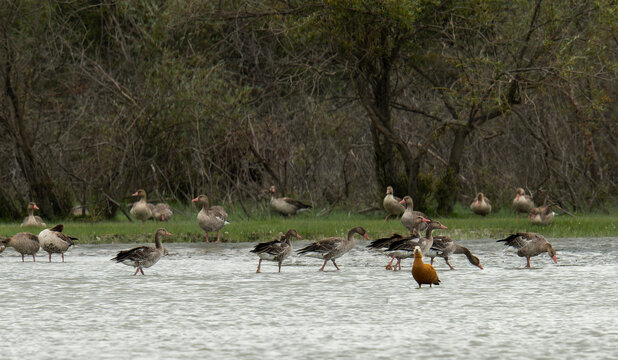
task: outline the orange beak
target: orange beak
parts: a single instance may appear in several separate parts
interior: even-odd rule
[[[481,201],[479,200],[477,203],[478,207],[479,206],[481,205]]]
[[[136,192],[131,195],[132,196],[138,196],[139,195],[138,192]]]
[[[426,218],[422,218],[422,222],[430,222],[432,221]]]
[[[35,203],[33,207],[33,208],[37,210],[39,210],[39,208]]]
[[[446,226],[442,225],[441,224],[441,229],[448,229]]]
[[[165,221],[165,216],[163,215],[161,215],[161,221]]]
[[[401,200],[400,203],[401,204],[405,204],[405,200]]]
[[[553,261],[556,263],[557,263],[557,258],[555,254],[554,256],[552,256]]]
[[[520,194],[517,194],[516,196],[516,200],[518,200],[520,198]]]
[[[301,240],[302,240],[302,237],[301,236],[297,234],[296,237]]]
[[[482,270],[484,270],[483,266],[480,264],[477,266]]]
[[[370,240],[370,238],[366,232],[363,236],[368,240]]]
[[[171,233],[166,231],[166,235],[174,235]]]
[[[192,198],[192,202],[197,202],[198,201],[198,197],[197,197],[193,199]]]

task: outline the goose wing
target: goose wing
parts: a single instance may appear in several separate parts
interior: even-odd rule
[[[133,261],[139,261],[147,258],[156,250],[152,247],[148,246],[140,246],[127,250],[119,251],[115,257],[111,259],[112,261],[121,262],[128,260]]]
[[[327,253],[338,247],[345,240],[342,238],[326,238],[313,243],[297,251],[298,254],[317,253],[323,253],[321,254]]]

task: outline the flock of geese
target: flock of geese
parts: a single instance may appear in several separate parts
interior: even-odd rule
[[[392,216],[401,217],[401,223],[410,233],[403,235],[397,234],[371,241],[367,248],[383,253],[391,258],[385,268],[394,271],[402,270],[401,261],[413,257],[412,275],[421,288],[422,284],[437,285],[441,282],[432,265],[436,257],[443,258],[450,269],[455,269],[449,261],[454,254],[464,254],[471,264],[483,270],[479,259],[466,248],[447,236],[433,235],[433,230],[448,229],[444,225],[413,209],[413,199],[409,196],[399,199],[393,195],[393,189],[389,185],[382,205],[387,213],[385,221]],[[22,255],[22,262],[25,255],[31,255],[36,262],[35,255],[41,248],[48,253],[50,263],[52,254],[60,253],[64,263],[64,254],[77,239],[63,233],[63,225],[59,224],[51,228],[42,230],[38,235],[26,232],[21,232],[0,242],[0,254],[8,247],[12,247]],[[323,263],[319,270],[323,271],[329,260],[339,270],[336,260],[355,247],[355,234],[371,240],[363,226],[350,229],[346,237],[330,237],[316,241],[296,251],[297,254],[322,259]],[[118,252],[112,260],[135,268],[134,275],[155,264],[167,253],[162,243],[163,237],[173,235],[161,227],[155,234],[155,246],[140,246]],[[527,258],[526,267],[530,267],[530,258],[546,252],[557,264],[556,253],[551,244],[539,233],[522,233],[511,234],[506,238],[498,241],[517,249],[518,256]],[[257,273],[261,271],[262,260],[277,262],[280,273],[282,262],[293,253],[291,238],[302,239],[295,229],[291,229],[271,241],[257,244],[251,251],[259,257]],[[227,214],[222,206],[210,206],[207,195],[199,195],[191,201],[202,206],[197,216],[198,225],[205,231],[205,241],[209,242],[209,232],[217,232],[217,243],[220,239],[219,232],[227,223]],[[170,205],[162,203],[155,205],[148,203],[146,192],[141,188],[131,195],[140,199],[132,205],[131,214],[143,223],[150,218],[166,222],[173,216]],[[548,206],[535,208],[531,197],[519,188],[513,201],[513,207],[518,215],[526,212],[530,221],[544,224],[551,223],[554,214]],[[276,189],[272,185],[270,205],[273,210],[285,216],[290,216],[311,207],[305,203],[289,198],[275,196]],[[491,212],[491,204],[480,192],[469,207],[473,212],[485,216]],[[32,201],[28,206],[28,215],[21,226],[47,226],[40,217],[33,215],[38,206]],[[430,264],[424,263],[423,256],[430,258]]]

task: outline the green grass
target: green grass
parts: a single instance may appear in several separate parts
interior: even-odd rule
[[[332,236],[344,236],[350,228],[363,225],[372,239],[386,236],[394,232],[405,233],[405,229],[397,219],[384,222],[384,214],[378,211],[362,215],[350,212],[336,211],[327,216],[317,216],[318,211],[303,213],[289,219],[267,213],[263,213],[248,220],[243,212],[233,211],[230,215],[230,223],[221,232],[223,241],[238,242],[248,241],[252,242],[269,240],[278,233],[293,228],[305,239],[315,239]],[[549,238],[618,236],[618,213],[604,214],[589,214],[574,216],[564,215],[556,216],[551,226],[537,226],[530,224],[523,216],[518,222],[513,214],[503,211],[483,219],[458,208],[452,218],[438,218],[449,230],[435,230],[435,234],[448,235],[454,239],[501,238],[513,232],[522,231],[538,232]],[[79,238],[81,244],[120,243],[136,243],[151,242],[156,229],[162,226],[175,235],[168,241],[181,242],[193,242],[204,241],[203,232],[198,226],[195,219],[196,211],[181,209],[169,223],[160,223],[148,222],[143,226],[137,222],[128,222],[125,217],[112,221],[90,222],[73,220],[54,222],[48,222],[48,227],[60,222],[65,225],[65,233]],[[27,231],[37,234],[41,228],[20,228],[18,223],[0,224],[0,235],[9,236],[21,231]],[[211,232],[211,240],[217,235]]]

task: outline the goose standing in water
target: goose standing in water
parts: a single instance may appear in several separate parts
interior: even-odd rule
[[[31,226],[45,227],[46,225],[42,220],[42,218],[34,215],[34,210],[39,210],[39,209],[35,202],[29,202],[27,209],[28,213],[28,215],[23,221],[20,227]]]
[[[401,199],[393,195],[393,188],[389,185],[386,190],[386,195],[383,201],[383,206],[387,214],[385,220],[386,222],[391,215],[396,216],[396,220],[403,214],[405,210],[404,206],[400,203]]]
[[[151,218],[153,209],[152,204],[148,204],[146,199],[147,195],[144,189],[140,189],[131,195],[134,197],[139,197],[139,201],[133,204],[132,208],[131,208],[130,212],[134,217],[142,222],[142,225],[144,225],[145,221]]]
[[[281,232],[279,238],[272,241],[257,244],[251,252],[256,254],[260,257],[256,273],[260,273],[261,265],[262,260],[274,261],[278,262],[278,272],[280,272],[282,263],[292,252],[291,238],[295,237],[301,240],[303,239],[294,229],[290,229],[284,236]]]
[[[317,258],[325,260],[322,266],[319,270],[323,271],[328,261],[332,261],[337,270],[340,270],[335,261],[337,259],[352,249],[355,245],[354,233],[364,236],[367,240],[371,240],[363,227],[355,227],[348,231],[347,238],[332,237],[319,240],[297,251],[298,254]]]
[[[449,262],[449,257],[454,254],[464,254],[470,263],[478,267],[482,270],[483,268],[478,258],[471,253],[469,249],[456,243],[456,242],[449,237],[445,236],[435,236],[433,239],[433,244],[429,251],[424,255],[431,258],[431,265],[433,265],[434,259],[436,257],[440,257],[444,258],[447,265],[448,265],[452,271],[454,268]]]
[[[534,207],[534,203],[530,195],[526,195],[523,188],[518,188],[516,191],[516,195],[513,201],[512,206],[516,213],[517,220],[519,220],[520,213],[526,213],[530,218],[530,214]]]
[[[298,212],[310,209],[311,205],[306,204],[297,200],[286,197],[281,197],[279,198],[275,197],[276,191],[275,186],[271,186],[270,189],[271,196],[270,201],[270,205],[271,209],[275,211],[284,216],[289,217],[296,214]]]
[[[556,251],[554,250],[552,246],[542,235],[535,233],[521,233],[511,234],[506,238],[501,240],[497,240],[497,242],[504,242],[506,246],[510,246],[518,250],[517,255],[521,257],[526,257],[527,261],[526,268],[530,268],[530,258],[541,254],[547,252],[554,262],[557,263]]]
[[[35,254],[39,251],[40,247],[39,241],[37,236],[33,234],[26,232],[21,232],[5,239],[0,242],[0,255],[8,246],[12,247],[21,254],[22,262],[24,262],[24,255],[32,255],[33,259],[33,262],[35,262]]]
[[[141,246],[133,248],[129,250],[125,250],[118,252],[116,256],[110,260],[120,263],[120,262],[128,266],[132,266],[136,268],[134,276],[139,272],[144,276],[143,268],[149,268],[158,262],[162,256],[166,254],[166,251],[162,244],[161,237],[173,235],[166,230],[160,227],[155,234],[155,247],[147,246]]]
[[[414,249],[414,262],[411,270],[413,277],[418,284],[420,289],[423,284],[429,284],[431,288],[433,284],[438,285],[440,284],[440,281],[436,271],[431,264],[425,264],[423,261],[423,255],[420,247],[416,246]]]
[[[553,221],[553,219],[555,214],[552,210],[551,206],[542,206],[538,208],[534,208],[531,212],[531,216],[530,219],[532,224],[537,225],[550,225]]]
[[[64,254],[70,246],[74,245],[74,241],[78,240],[78,239],[64,234],[62,233],[63,229],[63,224],[59,224],[50,229],[46,229],[40,232],[38,236],[40,247],[44,250],[49,253],[49,262],[51,262],[51,257],[52,253],[60,253],[62,257],[62,262],[64,262]]]
[[[209,240],[208,232],[217,232],[217,242],[220,242],[220,230],[225,225],[230,224],[227,220],[227,214],[223,207],[219,206],[214,206],[210,207],[208,197],[205,195],[200,195],[193,199],[192,202],[203,205],[197,216],[198,225],[205,231],[205,240],[208,244]]]
[[[408,237],[392,243],[386,252],[397,258],[397,262],[393,270],[401,270],[401,260],[415,256],[414,251],[415,247],[420,246],[421,252],[425,252],[429,250],[433,244],[433,239],[432,232],[436,229],[446,229],[448,228],[437,221],[433,220],[428,223],[425,237],[420,238],[420,239]]]
[[[406,205],[406,208],[401,218],[401,222],[408,230],[412,236],[416,237],[420,237],[420,234],[417,230],[415,233],[415,226],[414,219],[418,217],[428,218],[425,214],[419,211],[414,211],[413,206],[413,199],[409,196],[405,196],[400,203]],[[420,225],[420,231],[424,231],[427,227],[427,223],[423,222]]]
[[[373,241],[366,247],[371,249],[384,251],[388,250],[393,243],[398,242],[404,239],[409,239],[418,241],[420,237],[404,237],[398,234],[394,233],[391,237],[385,238],[381,238]],[[430,222],[431,220],[419,216],[414,219],[414,233],[420,233],[419,228],[422,222]],[[392,262],[396,259],[396,255],[392,253],[387,254],[392,257],[391,259],[385,268],[388,270],[392,270]]]
[[[492,207],[491,206],[489,199],[484,196],[483,193],[479,192],[476,197],[474,201],[470,204],[470,208],[474,214],[482,215],[484,217],[491,212]]]

